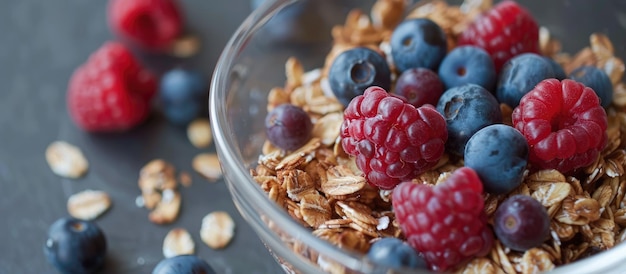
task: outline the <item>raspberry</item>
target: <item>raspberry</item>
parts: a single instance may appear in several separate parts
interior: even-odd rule
[[[482,196],[483,188],[481,181],[475,171],[466,167],[461,167],[449,176],[446,181],[435,186],[405,182],[398,185],[392,193],[392,199],[393,209],[402,231],[406,237],[409,244],[423,255],[432,270],[439,271],[445,271],[476,256],[486,255],[491,249],[493,242],[493,234],[487,223],[487,217],[483,210],[484,206],[484,201]]]
[[[180,35],[183,27],[183,23],[182,14],[176,0],[110,0],[108,8],[108,20],[113,31],[125,39],[142,48],[152,50],[163,50],[170,46],[173,41]]]
[[[441,157],[445,149],[444,145],[447,138],[447,131],[444,118],[431,106],[416,108],[402,99],[388,94],[383,88],[373,86],[365,90],[364,94],[355,97],[344,111],[344,120],[340,132],[342,146],[345,152],[356,157],[356,164],[365,175],[369,183],[382,189],[391,189],[403,180],[409,180],[422,173],[435,165]]]
[[[460,35],[458,39],[458,45],[474,45],[485,49],[491,56],[493,60],[497,71],[499,71],[505,62],[517,55],[528,52],[533,53],[539,53],[539,29],[538,25],[530,13],[513,1],[506,0],[500,3],[484,14],[475,19]]]
[[[586,166],[593,162],[607,143],[607,116],[599,101],[598,97],[592,89],[572,80],[547,79],[542,81],[532,90],[522,97],[519,106],[514,109],[512,116],[513,124],[526,138],[530,147],[529,158],[530,164],[537,168],[544,169],[556,169],[563,173],[568,173],[578,168]]]
[[[94,132],[121,131],[129,129],[141,123],[148,117],[150,110],[150,101],[155,94],[157,85],[155,77],[141,66],[128,49],[119,43],[109,42],[93,53],[85,63],[76,69],[69,82],[67,97],[69,113],[76,124],[85,130]]]

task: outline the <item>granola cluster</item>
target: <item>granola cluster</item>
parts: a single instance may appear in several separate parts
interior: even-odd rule
[[[338,54],[355,46],[366,46],[386,55],[394,73],[388,41],[393,28],[405,18],[427,17],[440,25],[447,35],[449,47],[455,47],[456,38],[474,17],[492,6],[492,0],[467,0],[460,6],[449,5],[442,1],[435,1],[409,8],[404,0],[378,0],[368,15],[357,9],[349,13],[344,25],[333,28],[334,45],[326,58],[325,67],[305,72],[300,62],[292,56],[286,63],[286,85],[270,90],[267,110],[284,103],[289,103],[303,108],[310,116],[314,124],[313,139],[296,151],[287,153],[266,142],[256,167],[249,172],[267,194],[295,220],[312,231],[314,235],[344,249],[364,254],[373,242],[382,237],[404,237],[392,212],[389,191],[380,191],[368,185],[354,161],[342,149],[339,139],[339,131],[343,118],[343,107],[332,95],[326,76],[328,69]],[[613,45],[607,36],[596,32],[590,36],[590,45],[573,56],[561,51],[561,44],[543,26],[540,31],[540,53],[557,61],[567,73],[584,64],[597,66],[608,74],[615,88],[613,104],[607,111],[609,125],[607,131],[608,145],[594,163],[573,176],[566,176],[555,170],[542,170],[532,173],[526,172],[523,182],[517,189],[506,195],[485,195],[485,210],[492,224],[493,215],[499,204],[511,195],[520,194],[529,195],[541,203],[547,210],[551,219],[551,238],[539,247],[523,252],[509,250],[496,240],[492,250],[487,256],[474,259],[458,269],[458,273],[536,273],[546,271],[611,248],[626,238],[625,174],[626,152],[626,87],[622,80],[625,68],[622,60],[614,55]],[[288,236],[269,219],[262,216],[271,229],[275,230],[295,252],[331,273],[346,273],[350,271]],[[414,180],[421,183],[436,184],[443,181],[451,172],[464,164],[445,155],[436,166]],[[501,108],[505,124],[511,125],[511,108],[503,104]]]

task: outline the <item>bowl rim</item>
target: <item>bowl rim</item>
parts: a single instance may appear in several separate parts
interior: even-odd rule
[[[310,230],[304,227],[297,222],[281,208],[271,201],[249,173],[249,167],[244,166],[242,161],[237,160],[242,157],[235,147],[234,138],[225,133],[231,132],[228,122],[226,104],[219,100],[227,98],[230,75],[235,67],[237,57],[245,47],[247,43],[261,26],[271,19],[279,10],[300,0],[266,0],[246,18],[233,34],[225,46],[219,57],[212,75],[209,93],[209,116],[216,149],[221,163],[235,169],[232,175],[237,179],[231,182],[233,186],[254,200],[259,210],[266,213],[286,233],[329,258],[341,263],[342,265],[357,271],[365,271],[374,269],[370,262],[366,263],[365,256],[338,247],[313,235]],[[550,273],[599,273],[603,271],[609,271],[622,264],[623,258],[617,254],[626,254],[626,244],[618,243],[614,247],[583,259],[554,268]],[[414,2],[429,2],[434,0],[418,0]],[[283,248],[290,249],[284,243],[280,241]],[[267,225],[263,224],[263,230],[270,229]],[[280,238],[274,232],[271,238]],[[301,257],[294,257],[303,260],[305,259]]]
[[[249,173],[249,167],[244,166],[243,161],[239,160],[241,156],[234,141],[227,133],[232,131],[228,123],[226,105],[220,99],[227,99],[230,75],[235,67],[237,57],[255,32],[277,12],[288,5],[297,2],[297,0],[273,0],[266,1],[249,15],[233,34],[219,57],[213,73],[209,93],[209,117],[212,128],[215,143],[219,158],[222,163],[234,169],[232,176],[237,178],[231,183],[245,195],[258,203],[254,205],[261,211],[272,217],[272,221],[286,233],[322,254],[350,268],[357,270],[364,270],[365,265],[362,255],[338,247],[313,235],[310,230],[298,223],[281,208],[269,199],[266,194],[254,180]],[[265,223],[264,229],[269,229]],[[283,244],[282,247],[289,248]]]

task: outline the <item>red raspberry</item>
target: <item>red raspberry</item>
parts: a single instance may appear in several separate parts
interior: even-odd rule
[[[568,79],[561,81],[554,79],[542,80],[533,90],[522,97],[519,105],[514,110],[512,116],[513,124],[526,138],[530,147],[529,158],[530,164],[537,168],[544,169],[556,169],[563,173],[567,173],[581,167],[591,164],[598,156],[607,143],[607,116],[595,92],[581,83]]]
[[[487,218],[484,212],[483,186],[476,172],[470,168],[461,167],[449,176],[446,181],[435,186],[405,182],[398,185],[394,190],[392,196],[392,205],[401,229],[406,237],[409,244],[423,255],[432,270],[439,271],[445,271],[476,256],[484,256],[490,251],[493,243],[493,234],[487,223]]]
[[[379,87],[370,87],[361,95],[354,97],[344,112],[344,121],[340,131],[342,147],[347,153],[356,157],[356,163],[360,170],[364,172],[369,183],[382,189],[391,189],[403,180],[410,180],[432,167],[439,161],[445,149],[444,145],[447,138],[446,120],[431,106],[416,108],[402,99],[389,94],[383,89]]]
[[[118,42],[108,42],[90,56],[86,63],[77,68],[70,80],[67,97],[68,103],[68,108],[70,115],[78,126],[88,131],[122,131],[136,126],[147,118],[150,111],[150,101],[156,92],[157,84],[155,77],[141,66],[128,49]]]
[[[511,58],[522,53],[530,52],[535,53],[539,53],[539,29],[538,25],[530,13],[513,1],[506,0],[498,4],[484,14],[478,17],[462,32],[458,38],[458,45],[474,45],[485,49],[491,56],[493,60],[497,71]]]
[[[145,49],[156,50],[163,50],[170,46],[175,39],[179,36],[183,28],[182,15],[176,0],[110,0],[108,8],[108,20],[111,27],[117,34],[135,44]]]

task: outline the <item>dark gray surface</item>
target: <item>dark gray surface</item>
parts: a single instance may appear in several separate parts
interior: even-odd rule
[[[57,273],[46,263],[42,250],[48,226],[58,218],[67,215],[65,204],[68,196],[83,189],[101,189],[111,194],[114,207],[97,221],[108,236],[109,254],[104,273],[148,273],[162,257],[161,249],[163,236],[173,227],[187,227],[196,243],[197,254],[206,260],[220,273],[278,273],[282,271],[233,207],[224,182],[210,184],[193,174],[194,184],[191,188],[182,188],[183,203],[180,217],[173,225],[157,226],[147,220],[148,211],[135,207],[135,199],[139,192],[137,185],[138,170],[148,161],[158,157],[170,161],[180,170],[192,171],[190,164],[192,157],[201,151],[189,145],[183,129],[170,126],[157,113],[144,125],[128,133],[113,135],[90,135],[79,130],[70,121],[65,108],[65,95],[67,82],[74,68],[83,63],[90,53],[112,37],[106,24],[105,11],[106,0],[17,0],[0,2],[0,182],[0,273]],[[586,45],[588,35],[594,31],[604,31],[614,40],[617,53],[621,56],[626,52],[624,30],[626,14],[622,0],[598,1],[591,6],[587,0],[567,0],[563,1],[531,1],[528,8],[561,39],[568,38],[564,46],[566,51],[573,52]],[[249,12],[249,0],[182,0],[190,27],[202,34],[203,49],[198,56],[180,64],[201,68],[208,76],[228,38]],[[92,167],[85,178],[78,180],[63,179],[51,173],[44,159],[46,145],[55,140],[65,140],[82,148]],[[231,213],[237,224],[236,236],[230,246],[223,250],[215,251],[205,246],[199,237],[201,218],[213,210],[225,210]],[[165,67],[179,62],[175,60],[152,59],[150,63]],[[568,26],[577,28],[575,34]]]
[[[218,273],[279,273],[281,269],[268,254],[260,241],[234,208],[224,182],[211,184],[197,176],[191,168],[191,158],[204,150],[195,149],[187,140],[184,129],[168,125],[156,112],[146,124],[128,133],[111,135],[94,135],[85,133],[75,127],[68,117],[65,106],[65,94],[68,80],[73,70],[87,59],[89,54],[112,37],[106,23],[105,6],[107,1],[61,0],[21,0],[0,2],[0,92],[0,218],[0,274],[19,273],[57,273],[46,261],[42,251],[48,226],[59,217],[67,216],[66,201],[69,195],[85,189],[95,189],[107,191],[113,199],[113,207],[97,221],[107,236],[109,246],[108,257],[104,273],[150,273],[153,267],[163,258],[161,249],[163,237],[173,227],[183,227],[189,230],[196,243],[196,254],[208,261]],[[201,35],[204,49],[192,60],[175,60],[151,59],[150,63],[159,65],[160,70],[175,63],[202,69],[208,76],[228,38],[250,11],[248,0],[215,1],[211,0],[183,0],[183,4],[187,17],[188,25]],[[171,225],[159,226],[147,221],[148,211],[135,206],[135,198],[140,194],[137,183],[139,169],[153,158],[162,158],[173,163],[179,169],[193,173],[193,187],[181,189],[183,204],[178,220]],[[56,140],[65,140],[80,147],[92,165],[86,177],[78,180],[62,179],[50,171],[44,158],[46,145]],[[237,225],[235,239],[225,250],[212,250],[201,242],[199,232],[202,217],[213,210],[225,210],[231,213]]]

